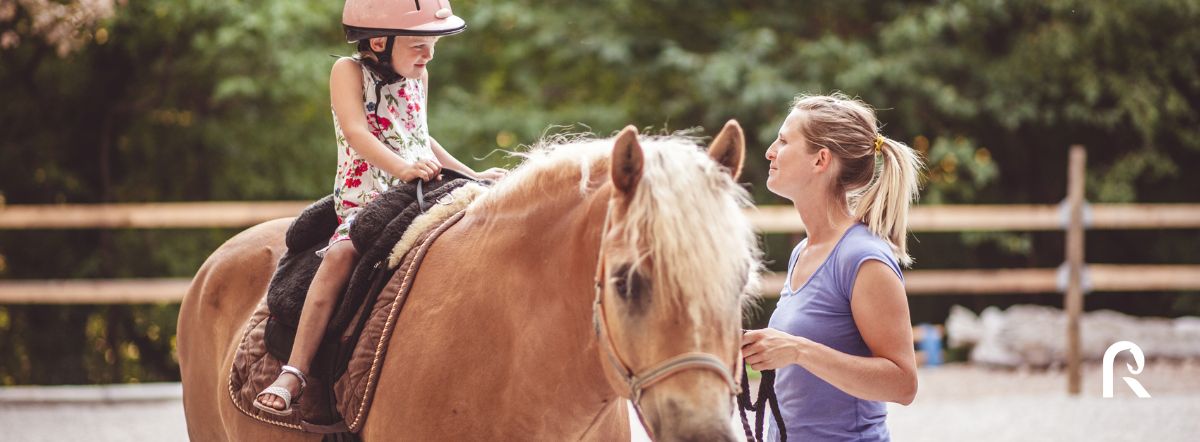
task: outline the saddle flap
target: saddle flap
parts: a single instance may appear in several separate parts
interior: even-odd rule
[[[243,413],[257,420],[296,430],[312,431],[312,427],[339,423],[341,418],[330,413],[329,407],[320,406],[329,402],[327,384],[320,378],[309,376],[307,386],[298,398],[293,400],[294,412],[288,416],[277,416],[255,408],[253,404],[258,394],[273,383],[280,373],[284,363],[269,354],[265,346],[264,339],[269,309],[265,300],[257,308],[247,324],[245,332],[235,354],[228,381],[229,394],[235,406]]]
[[[368,284],[377,295],[366,297],[365,304],[346,320],[361,325],[361,334],[341,327],[326,334],[336,337],[334,343],[323,342],[310,369],[308,386],[296,404],[296,412],[289,416],[276,416],[254,408],[252,402],[259,393],[273,382],[280,372],[283,358],[273,355],[267,348],[267,335],[272,330],[279,334],[295,333],[274,318],[266,297],[247,323],[246,331],[238,347],[229,377],[229,395],[238,409],[257,420],[297,430],[320,433],[334,433],[347,430],[355,432],[361,429],[371,402],[391,333],[423,259],[435,240],[465,215],[465,207],[485,189],[477,184],[457,192],[452,204],[439,204],[427,213],[420,216],[406,235],[415,235],[412,248],[387,248],[393,253],[401,253],[405,258],[399,268],[393,271],[381,261],[375,269],[375,275],[390,276],[386,285]],[[344,374],[333,367],[348,360]],[[398,246],[407,242],[393,240]],[[272,329],[267,324],[277,324]],[[327,381],[333,379],[332,387]]]
[[[338,403],[338,408],[351,431],[358,431],[364,422],[370,407],[391,336],[421,264],[429,248],[438,236],[456,223],[465,213],[460,211],[444,222],[436,229],[421,235],[417,246],[406,253],[401,265],[377,297],[350,356],[345,374],[335,381],[334,388]]]

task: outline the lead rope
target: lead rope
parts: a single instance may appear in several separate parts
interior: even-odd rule
[[[751,403],[747,370],[743,370],[741,382],[742,391],[737,398],[742,424],[748,442],[765,442],[763,435],[765,413],[764,406],[768,403],[779,432],[781,442],[787,442],[786,429],[779,408],[774,386],[776,370],[764,370],[760,381],[758,395],[755,401]],[[746,413],[748,409],[755,413],[755,425],[753,432]]]
[[[741,392],[737,396],[737,403],[743,429],[745,433],[747,442],[758,442],[755,438],[746,413],[747,409],[754,410],[754,407],[750,400],[750,392],[747,370],[743,370],[741,381]]]

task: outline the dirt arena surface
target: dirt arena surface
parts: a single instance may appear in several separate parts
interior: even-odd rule
[[[1153,397],[1138,400],[1120,378],[1129,375],[1120,362],[1115,369],[1114,399],[1101,398],[1101,370],[1098,364],[1085,365],[1082,395],[1073,398],[1066,394],[1066,374],[1059,370],[996,370],[964,364],[920,369],[920,392],[911,406],[889,405],[889,426],[895,441],[1192,441],[1200,434],[1200,361],[1178,362],[1151,360],[1137,379]],[[187,440],[178,384],[102,387],[0,388],[0,428],[4,429],[2,440],[28,441],[88,440],[93,441],[126,441],[130,440],[179,441]],[[635,432],[634,441],[647,440]]]
[[[909,407],[889,404],[889,426],[895,441],[957,441],[976,440],[1001,441],[1194,441],[1200,434],[1200,361],[1181,362],[1151,360],[1140,375],[1131,376],[1120,361],[1114,368],[1114,398],[1102,398],[1102,370],[1099,364],[1085,364],[1081,395],[1074,397],[1067,395],[1067,375],[1063,370],[1001,370],[965,365],[953,365],[921,369],[918,397]],[[1152,397],[1145,399],[1138,399],[1120,377],[1129,376],[1136,378]]]

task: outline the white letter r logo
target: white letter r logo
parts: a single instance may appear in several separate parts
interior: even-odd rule
[[[1141,349],[1134,343],[1127,341],[1120,341],[1110,346],[1106,351],[1103,358],[1103,371],[1102,375],[1103,389],[1103,398],[1113,398],[1113,366],[1116,355],[1122,351],[1129,350],[1133,357],[1136,368],[1127,364],[1130,373],[1136,375],[1141,373],[1144,367],[1144,355]],[[1129,377],[1121,377],[1139,398],[1150,398],[1151,396],[1145,389],[1136,379]]]

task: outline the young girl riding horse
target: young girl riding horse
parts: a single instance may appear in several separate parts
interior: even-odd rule
[[[357,43],[358,55],[335,61],[330,78],[330,92],[338,154],[338,164],[334,185],[334,202],[339,224],[327,247],[318,252],[322,262],[309,288],[290,357],[276,381],[257,396],[255,406],[269,413],[286,416],[292,413],[292,399],[300,395],[307,382],[305,376],[329,320],[332,309],[359,257],[348,235],[356,215],[368,204],[393,185],[418,179],[426,181],[436,178],[444,166],[473,178],[496,180],[504,176],[505,170],[496,168],[478,174],[456,159],[429,135],[426,120],[428,73],[425,66],[433,58],[435,46],[440,37],[462,32],[466,26],[464,20],[453,14],[448,0],[427,0],[424,5],[412,0],[346,0],[343,13],[343,24],[348,42]]]

